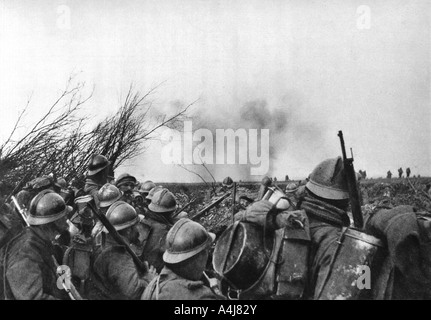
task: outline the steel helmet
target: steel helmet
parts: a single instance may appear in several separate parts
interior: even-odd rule
[[[152,189],[156,187],[155,183],[149,180],[141,184],[140,187],[139,192],[140,192],[146,196],[147,195],[148,195],[151,190]]]
[[[194,256],[210,246],[215,239],[215,234],[208,232],[203,226],[198,223],[186,218],[182,218],[176,222],[166,235],[166,249],[163,255],[163,259],[165,263],[173,264],[181,262]]]
[[[53,179],[49,176],[40,176],[42,177],[38,177],[31,181],[32,187],[33,189],[43,191],[41,190],[47,189],[53,186]]]
[[[228,188],[231,188],[232,187],[234,182],[233,181],[229,176],[227,177],[223,180],[222,185]]]
[[[21,207],[23,206],[27,208],[28,208],[31,201],[33,197],[34,193],[32,193],[26,190],[21,190],[16,196],[16,198]]]
[[[130,175],[131,174],[125,173],[119,176],[117,180],[116,178],[116,183],[115,183],[117,187],[119,187],[127,183],[131,183],[135,185],[136,185],[137,181],[135,177]]]
[[[125,229],[134,225],[139,222],[138,215],[133,207],[127,203],[123,201],[118,201],[111,205],[107,212],[106,216],[111,224],[112,224],[117,231]],[[107,231],[104,227],[105,234]]]
[[[114,185],[107,183],[101,187],[97,192],[97,196],[100,202],[99,205],[102,208],[107,207],[111,205],[122,197],[122,194],[120,190]]]
[[[62,177],[61,177],[57,179],[54,183],[59,187],[62,189],[67,189],[67,181]]]
[[[91,176],[101,171],[110,165],[110,162],[105,156],[101,155],[95,155],[92,159],[88,167],[87,175]]]
[[[349,197],[347,183],[343,167],[343,161],[340,157],[325,160],[318,165],[312,172],[309,177],[309,180],[306,185],[307,189],[316,195],[325,199],[338,200],[348,199]]]
[[[291,193],[297,191],[298,187],[299,187],[298,184],[294,183],[295,182],[291,182],[287,184],[285,188],[285,193]]]
[[[58,194],[51,190],[44,190],[34,197],[30,204],[30,208],[29,213],[27,220],[30,225],[41,225],[50,223],[60,219],[65,216],[72,211],[72,207],[66,205],[62,197]]]
[[[149,191],[148,195],[145,198],[149,200],[152,200],[153,197],[156,192],[160,190],[164,189],[168,190],[162,186],[157,186],[155,187]]]
[[[177,204],[176,200],[174,196],[171,192],[166,189],[161,189],[155,193],[151,200],[151,202],[148,207],[151,211],[159,213],[173,212],[172,211],[176,210],[177,206]]]

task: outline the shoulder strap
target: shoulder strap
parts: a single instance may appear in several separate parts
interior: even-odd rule
[[[283,239],[279,254],[279,259],[280,263],[277,267],[276,284],[276,291],[275,293],[277,297],[285,297],[291,299],[299,299],[303,298],[307,283],[308,277],[308,260],[310,240],[307,228],[299,229],[292,229],[288,227],[284,228]]]
[[[159,287],[160,275],[159,275],[151,281],[145,290],[142,296],[142,300],[151,300],[152,297],[155,291],[156,291],[156,300],[158,300],[159,296],[159,292],[160,288]]]

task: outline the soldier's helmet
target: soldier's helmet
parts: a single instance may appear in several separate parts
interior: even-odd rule
[[[153,188],[152,188],[149,192],[147,196],[146,195],[145,199],[150,200],[152,200],[153,197],[156,192],[161,190],[164,189],[168,190],[162,186],[157,186]]]
[[[97,196],[100,202],[99,206],[102,208],[107,207],[111,205],[122,197],[122,194],[120,190],[114,185],[107,183],[101,187],[97,192]]]
[[[49,176],[40,176],[42,177],[38,177],[31,181],[30,184],[32,184],[32,189],[40,192],[40,191],[53,187],[53,179]]]
[[[61,177],[57,179],[54,183],[59,187],[62,189],[67,189],[67,181],[62,177]]]
[[[101,155],[95,155],[92,159],[88,167],[87,175],[90,176],[94,175],[101,171],[110,165],[110,162],[105,156]]]
[[[227,177],[223,180],[222,185],[227,188],[232,188],[234,183],[231,177],[227,176],[229,177]]]
[[[151,202],[148,207],[151,211],[159,213],[169,213],[176,210],[177,208],[177,202],[174,196],[171,192],[166,189],[161,189],[155,193],[151,200]]]
[[[285,193],[290,193],[294,192],[298,190],[299,186],[298,184],[294,182],[291,182],[287,184],[285,188]]]
[[[17,194],[16,198],[20,206],[23,207],[23,206],[27,208],[28,208],[34,194],[26,190],[22,190]]]
[[[123,173],[125,174],[121,174],[116,180],[116,186],[119,187],[120,187],[127,184],[132,184],[135,186],[137,182],[137,179],[133,176],[127,173]]]
[[[165,263],[174,264],[184,261],[196,255],[207,248],[211,246],[215,239],[215,234],[208,232],[203,226],[198,223],[186,218],[182,218],[176,222],[172,228],[169,231],[166,237],[166,249],[163,255],[163,259]]]
[[[51,190],[44,190],[34,197],[30,204],[30,208],[29,213],[27,220],[30,225],[41,225],[50,223],[60,219],[68,214],[72,211],[72,207],[66,205],[62,197],[58,194]]]
[[[140,185],[139,192],[144,196],[146,197],[152,189],[156,187],[155,183],[149,180],[147,181],[146,181]]]
[[[138,223],[139,221],[138,215],[133,207],[127,203],[123,201],[118,201],[111,205],[106,214],[109,221],[114,227],[118,231],[125,229],[134,225]],[[107,231],[104,227],[103,231],[106,233]]]
[[[338,157],[325,160],[319,164],[317,166],[312,172],[309,177],[309,180],[306,185],[307,189],[316,195],[325,199],[338,200],[348,199],[349,197],[347,182],[344,171],[342,157]]]

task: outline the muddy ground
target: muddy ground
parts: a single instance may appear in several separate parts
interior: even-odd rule
[[[431,212],[431,200],[427,195],[427,185],[431,183],[431,178],[420,177],[420,178],[366,179],[360,181],[360,187],[363,206],[376,204],[385,197],[390,199],[391,205],[412,205],[419,211],[426,211]],[[190,183],[186,184],[168,183],[160,183],[164,186],[170,189],[177,197],[179,204],[183,205],[195,196],[196,200],[187,210],[189,217],[193,217],[203,208],[217,198],[214,194],[211,186],[203,183]],[[224,230],[231,222],[233,213],[232,206],[233,201],[231,195],[217,206],[196,220],[206,227],[209,230],[218,234]],[[256,199],[260,184],[259,182],[239,182],[237,185],[237,200],[240,195],[245,195],[250,198]],[[284,182],[275,183],[284,190],[285,186],[292,181]],[[240,209],[236,200],[236,210]],[[297,183],[300,181],[293,181]]]

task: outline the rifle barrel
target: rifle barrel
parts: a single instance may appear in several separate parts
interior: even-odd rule
[[[143,273],[149,272],[147,267],[143,262],[130,247],[118,233],[117,231],[104,214],[100,213],[93,203],[90,202],[88,205],[105,227],[112,236],[119,244],[124,246],[126,250],[131,256],[135,263]]]
[[[205,207],[201,210],[195,215],[191,218],[189,219],[194,220],[195,220],[201,216],[207,211],[211,209],[215,206],[221,202],[231,194],[231,192],[228,192],[210,204]]]
[[[13,196],[11,197],[13,201],[15,206],[19,213],[22,219],[25,223],[28,228],[30,226],[27,220],[27,218],[23,210],[20,206],[15,196]]]

